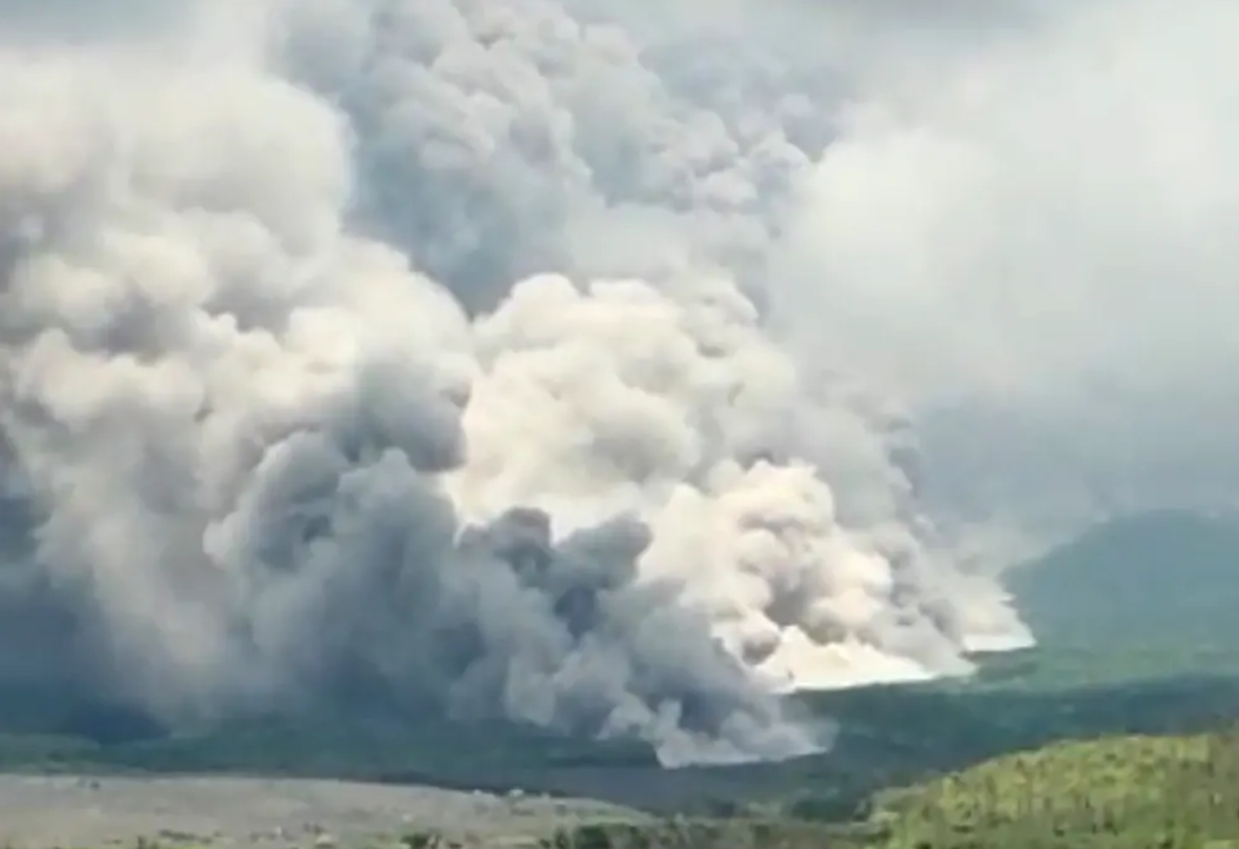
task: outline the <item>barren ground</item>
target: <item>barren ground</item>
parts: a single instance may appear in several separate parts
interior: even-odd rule
[[[394,844],[403,835],[432,832],[467,846],[529,844],[560,826],[597,819],[637,819],[640,814],[598,802],[458,792],[426,787],[409,787],[329,781],[219,777],[153,778],[0,775],[0,843],[33,849],[56,847],[96,847],[118,842],[133,843],[140,837],[166,844],[280,848]]]

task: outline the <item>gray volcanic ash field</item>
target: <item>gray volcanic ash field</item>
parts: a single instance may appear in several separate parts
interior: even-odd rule
[[[133,843],[140,838],[167,844],[259,847],[393,845],[413,834],[439,835],[446,841],[477,844],[517,846],[547,837],[558,827],[598,820],[642,820],[640,814],[600,803],[532,798],[508,798],[419,787],[398,787],[329,781],[226,778],[149,778],[42,776],[0,776],[0,839],[21,847],[101,846],[116,842]]]

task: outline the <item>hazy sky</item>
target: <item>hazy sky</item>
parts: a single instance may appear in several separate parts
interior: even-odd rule
[[[857,64],[857,97],[837,138],[814,165],[793,229],[788,281],[779,288],[791,324],[811,350],[854,364],[920,409],[935,411],[935,454],[977,456],[952,476],[949,462],[938,466],[952,488],[966,489],[972,475],[1027,475],[1069,491],[1082,480],[1147,501],[1178,500],[1197,488],[1217,493],[1237,469],[1232,435],[1239,420],[1239,337],[1231,327],[1239,299],[1239,244],[1231,237],[1239,221],[1239,115],[1231,107],[1239,93],[1239,66],[1224,37],[1239,21],[1239,9],[1219,1],[1181,4],[1144,0],[1128,3],[1023,4],[1037,13],[988,30],[965,24],[951,8],[926,25],[884,3],[876,56]]]

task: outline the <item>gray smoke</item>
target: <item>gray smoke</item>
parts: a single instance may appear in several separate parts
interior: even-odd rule
[[[1237,6],[1212,0],[1172,8],[1165,0],[1093,0],[1069,5],[1017,0],[984,5],[1024,16],[987,34],[952,25],[943,4],[927,3],[937,24],[921,34],[895,25],[883,30],[899,52],[876,51],[877,61],[855,64],[864,94],[839,114],[835,138],[800,185],[774,278],[783,339],[798,353],[857,370],[913,410],[936,506],[1021,514],[1058,527],[1126,510],[1233,503],[1239,411],[1233,365],[1239,357],[1233,325],[1239,252],[1231,235],[1239,221],[1239,122],[1229,105],[1239,93],[1239,67],[1223,35],[1239,23]]]
[[[839,100],[865,80],[853,55],[793,62],[779,40],[796,27],[750,28],[752,8],[686,3],[668,10],[535,0],[325,0],[100,4],[0,3],[0,477],[5,495],[2,674],[60,677],[142,705],[172,723],[322,698],[348,676],[367,675],[403,704],[431,704],[457,717],[505,716],[577,733],[647,739],[666,764],[803,754],[825,743],[817,729],[785,716],[780,690],[968,673],[970,649],[1021,646],[1031,639],[995,583],[944,558],[949,544],[922,513],[920,460],[908,409],[830,360],[791,356],[767,327],[766,302],[784,297],[770,268],[787,262],[786,232],[803,239],[802,186],[838,131]],[[24,660],[23,635],[36,635],[48,658],[34,670]]]

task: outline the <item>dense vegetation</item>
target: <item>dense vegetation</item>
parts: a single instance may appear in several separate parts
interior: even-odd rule
[[[1012,572],[1006,581],[1019,600],[1020,609],[1038,637],[1044,662],[1040,674],[1024,678],[1028,685],[1058,687],[1168,675],[1239,673],[1239,654],[1232,650],[1239,638],[1239,550],[1239,518],[1170,511],[1124,518],[1094,527],[1073,541]]]
[[[821,694],[808,700],[810,709],[839,719],[841,732],[831,753],[783,763],[704,769],[660,770],[644,746],[565,739],[537,729],[506,724],[461,726],[426,717],[418,721],[372,715],[311,716],[258,718],[169,735],[121,712],[47,701],[41,713],[19,693],[0,693],[0,769],[48,771],[228,772],[360,778],[447,786],[591,796],[664,813],[706,814],[777,803],[831,818],[849,815],[875,790],[956,769],[1012,751],[1033,748],[1064,739],[1086,739],[1105,735],[1191,733],[1218,727],[1239,714],[1239,680],[1195,677],[1040,692],[1025,687],[891,686]]]
[[[586,825],[546,840],[548,849],[647,849],[651,847],[702,847],[808,849],[1118,849],[1218,849],[1239,846],[1239,733],[1225,733],[1171,737],[1126,737],[1064,743],[1003,757],[905,789],[878,793],[864,821],[832,824],[808,821],[791,813],[761,815],[753,810],[733,819],[675,820],[648,826],[628,823]]]
[[[1059,744],[1037,751],[1007,756],[909,790],[885,794],[874,817],[885,826],[887,845],[938,847],[992,846],[1007,849],[1058,846],[1080,849],[1095,847],[1143,849],[1239,845],[1239,733],[1161,738],[1137,737]]]

